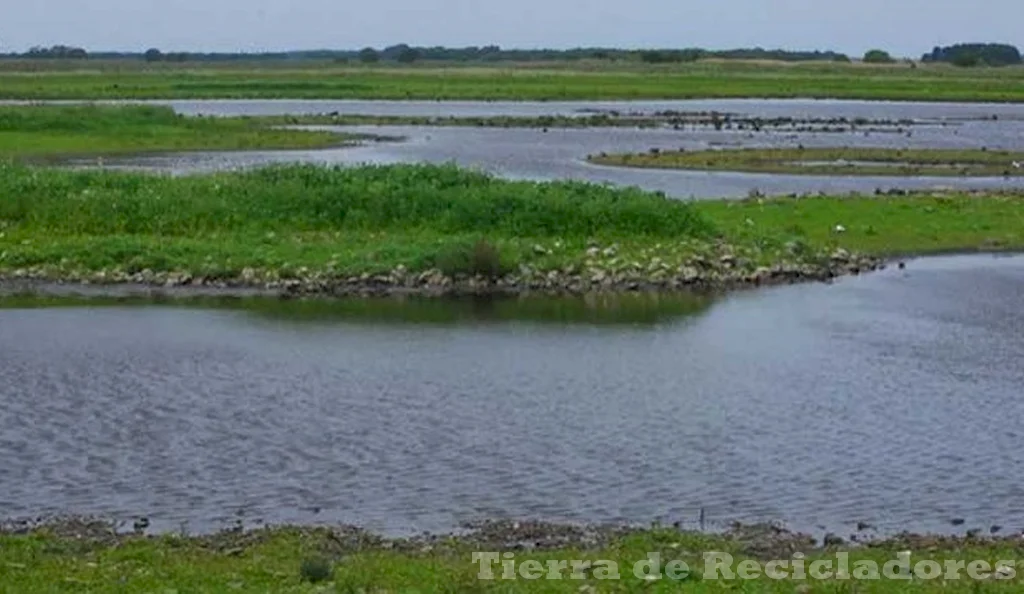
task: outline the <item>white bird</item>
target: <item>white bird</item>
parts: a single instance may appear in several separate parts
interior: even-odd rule
[[[1022,167],[1022,163],[1017,161],[1013,161],[1012,164],[1012,165],[1015,169],[1019,169]]]

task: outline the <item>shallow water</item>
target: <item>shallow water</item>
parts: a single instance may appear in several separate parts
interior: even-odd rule
[[[617,309],[585,308],[574,302],[441,303],[343,302],[338,305],[258,302],[239,308],[208,304],[190,307],[113,305],[34,308],[15,300],[0,315],[0,517],[74,511],[123,518],[148,514],[159,529],[213,529],[241,518],[248,522],[350,522],[387,532],[449,529],[462,520],[506,516],[588,521],[695,521],[702,506],[712,522],[780,520],[795,528],[848,534],[859,520],[887,530],[954,531],[950,518],[967,518],[964,529],[999,524],[1010,530],[1024,528],[1023,400],[1024,370],[1024,257],[961,256],[918,260],[883,272],[835,282],[738,293],[716,301],[638,301]]]
[[[332,112],[375,115],[461,116],[575,114],[608,109],[646,113],[666,110],[689,111],[719,111],[759,117],[911,119],[921,123],[908,129],[909,134],[858,131],[853,133],[767,131],[755,132],[688,128],[683,130],[606,128],[588,129],[492,129],[400,126],[368,126],[335,128],[346,131],[404,137],[402,142],[369,143],[361,147],[313,151],[277,151],[202,153],[121,159],[103,163],[109,167],[154,169],[178,174],[297,161],[343,164],[421,162],[453,162],[511,178],[539,180],[570,179],[641,187],[681,198],[743,198],[756,191],[767,194],[872,192],[877,189],[972,188],[1020,188],[1021,178],[1002,178],[817,176],[645,170],[595,166],[585,162],[590,154],[680,149],[845,146],[895,148],[979,148],[1024,150],[1024,105],[897,103],[844,101],[757,100],[536,103],[489,102],[298,101],[164,101],[183,113],[210,115],[270,115],[324,113]],[[79,165],[92,165],[96,161],[79,161]]]
[[[568,116],[611,111],[649,114],[668,111],[737,113],[760,117],[832,118],[837,117],[899,120],[904,119],[943,120],[991,119],[993,115],[1001,119],[1024,119],[1024,104],[861,101],[855,100],[773,99],[649,100],[627,101],[502,101],[290,100],[228,100],[156,100],[143,102],[171,106],[179,112],[191,115],[304,115],[337,112],[341,114],[449,117],[533,116],[552,115]]]

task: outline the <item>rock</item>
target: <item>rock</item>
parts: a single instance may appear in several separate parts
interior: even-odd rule
[[[825,547],[830,547],[841,546],[845,543],[844,539],[833,533],[829,533],[824,536],[823,543]]]
[[[836,263],[846,263],[850,261],[850,253],[846,250],[842,248],[837,248],[830,256],[831,260]]]
[[[748,278],[750,282],[757,283],[758,284],[770,279],[772,277],[773,273],[771,269],[766,267],[758,267],[754,272],[750,274]]]
[[[685,266],[680,269],[680,276],[683,281],[688,284],[692,284],[700,279],[700,274],[698,270],[692,267]]]

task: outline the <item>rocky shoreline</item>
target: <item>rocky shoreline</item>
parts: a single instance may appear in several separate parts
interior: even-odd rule
[[[885,537],[871,536],[871,527],[865,524],[848,540],[829,533],[821,538],[788,529],[776,523],[747,524],[734,522],[724,529],[716,532],[685,528],[679,525],[571,524],[529,520],[487,520],[468,523],[449,533],[422,533],[411,536],[385,536],[353,525],[288,525],[245,528],[241,525],[208,534],[177,533],[172,535],[148,533],[145,519],[136,520],[132,530],[119,529],[118,524],[101,518],[69,516],[0,522],[0,536],[44,536],[74,542],[85,548],[117,547],[135,540],[176,538],[200,548],[233,556],[282,534],[296,535],[308,542],[316,542],[322,552],[337,555],[386,551],[405,554],[455,554],[468,550],[486,550],[532,552],[548,552],[564,550],[591,551],[613,546],[625,537],[657,533],[666,544],[667,553],[679,553],[678,544],[672,546],[666,538],[673,533],[681,537],[708,537],[720,544],[727,544],[754,558],[768,559],[787,558],[795,553],[813,554],[825,551],[870,549],[913,550],[957,549],[969,546],[1000,545],[1012,548],[1024,546],[1024,533],[948,535],[903,532]]]
[[[851,253],[841,248],[830,252],[782,262],[769,266],[756,264],[743,254],[726,250],[711,254],[694,254],[678,265],[669,265],[656,257],[643,264],[634,262],[618,267],[603,266],[589,260],[585,265],[551,269],[521,265],[518,271],[502,275],[474,274],[447,274],[437,268],[411,272],[401,265],[384,274],[339,275],[326,271],[313,271],[300,268],[295,275],[282,276],[277,273],[246,268],[237,276],[229,278],[208,277],[180,271],[164,272],[147,270],[131,273],[123,271],[65,272],[39,267],[0,272],[0,296],[57,296],[174,297],[205,296],[272,297],[367,297],[412,296],[432,297],[549,295],[564,296],[595,294],[662,293],[716,293],[760,287],[808,282],[827,282],[842,276],[856,275],[882,269],[888,265],[884,259]],[[589,248],[594,257],[611,254],[612,248]]]

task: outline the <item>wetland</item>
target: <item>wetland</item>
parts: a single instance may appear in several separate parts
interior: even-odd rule
[[[62,580],[99,591],[115,582],[145,592],[162,585],[315,591],[302,577],[322,573],[307,556],[324,557],[339,590],[430,583],[452,588],[468,565],[455,556],[482,542],[531,554],[715,546],[758,557],[765,533],[775,553],[879,539],[855,555],[911,548],[945,556],[1017,553],[1024,525],[1018,456],[1024,283],[1024,197],[1017,175],[1004,175],[1020,152],[1024,113],[1018,105],[804,101],[487,102],[182,100],[136,104],[0,106],[0,259],[0,401],[0,515],[15,519],[0,531],[0,573],[24,592]],[[721,172],[596,166],[587,156],[642,154],[644,163],[679,157],[722,160]],[[756,153],[793,169],[732,172]],[[36,517],[103,517],[39,526]],[[446,537],[469,523],[478,531]],[[905,531],[947,535],[918,539]]]

